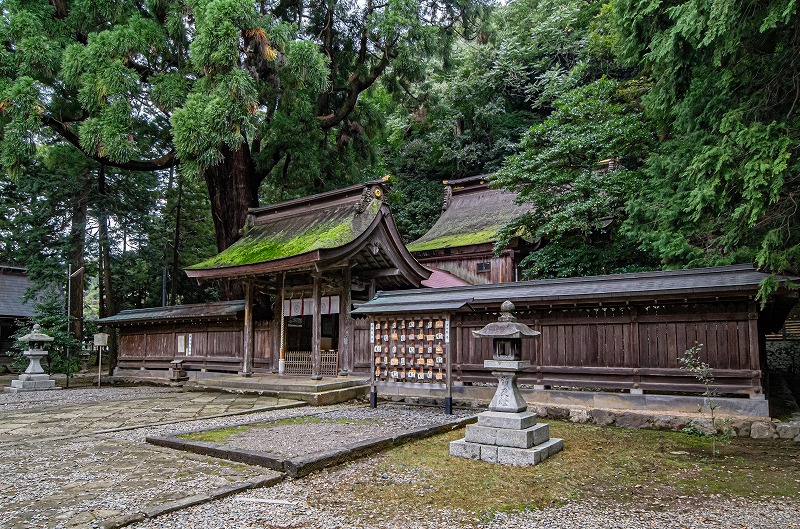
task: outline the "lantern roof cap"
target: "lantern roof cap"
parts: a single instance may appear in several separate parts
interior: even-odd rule
[[[20,338],[19,337],[19,341],[28,342],[50,342],[54,341],[54,338],[41,332],[41,328],[39,324],[34,324],[31,333],[25,335]]]
[[[540,335],[541,333],[532,329],[527,325],[517,322],[516,317],[512,314],[515,307],[512,302],[507,300],[501,306],[501,314],[497,322],[492,322],[488,324],[481,329],[476,331],[472,331],[474,338],[518,339],[525,337],[531,337]]]

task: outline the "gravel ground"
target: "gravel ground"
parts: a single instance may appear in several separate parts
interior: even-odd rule
[[[14,393],[0,393],[0,412],[81,404],[88,404],[113,400],[131,400],[151,397],[156,394],[163,393],[182,393],[182,389],[178,388],[141,386],[143,387],[98,388],[94,387],[86,388],[75,388],[67,390],[37,391]]]
[[[499,513],[489,524],[485,525],[486,529],[585,529],[591,527],[610,529],[627,529],[648,528],[671,529],[795,529],[800,523],[800,503],[783,501],[761,501],[727,500],[716,498],[708,498],[699,504],[676,509],[654,511],[648,510],[626,510],[585,502],[570,503],[561,507],[511,514]]]
[[[130,529],[181,529],[197,527],[208,529],[290,528],[295,529],[432,529],[439,528],[462,529],[776,529],[800,528],[800,505],[798,501],[724,499],[717,497],[694,499],[689,503],[651,510],[585,502],[570,502],[563,506],[511,513],[499,512],[489,519],[478,513],[443,508],[422,513],[414,509],[413,498],[409,498],[409,511],[391,515],[381,512],[370,499],[337,494],[343,484],[386,479],[416,484],[420,495],[425,493],[425,474],[418,469],[407,468],[388,475],[379,473],[374,469],[383,456],[378,455],[337,468],[324,471],[296,480],[288,480],[269,488],[244,492],[231,497],[162,516],[132,525]]]
[[[308,416],[318,416],[326,421],[348,421],[353,423],[375,421],[388,431],[395,431],[412,429],[426,425],[438,425],[475,414],[473,410],[454,410],[453,415],[445,415],[440,408],[430,408],[388,405],[372,409],[362,404],[341,404],[329,406],[306,407],[251,413],[243,415],[198,420],[158,426],[138,428],[134,430],[116,432],[106,435],[124,440],[144,442],[146,437],[159,437],[172,436],[204,430],[224,428],[248,424],[263,423]]]

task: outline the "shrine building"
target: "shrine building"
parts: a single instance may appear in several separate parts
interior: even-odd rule
[[[770,276],[749,264],[712,268],[517,282],[520,259],[537,248],[535,241],[513,236],[504,248],[495,249],[501,228],[527,211],[512,194],[490,188],[485,176],[447,182],[443,214],[427,234],[405,246],[386,202],[387,182],[375,181],[251,210],[240,240],[221,253],[185,270],[198,281],[227,280],[242,284],[244,300],[124,311],[97,322],[120,330],[117,375],[165,377],[172,363],[178,360],[191,378],[225,375],[298,375],[318,381],[324,377],[369,377],[373,391],[401,398],[420,394],[474,399],[492,378],[482,364],[493,355],[488,345],[472,338],[471,331],[495,319],[502,301],[513,301],[520,320],[542,334],[523,353],[533,367],[520,380],[541,392],[559,387],[622,392],[629,395],[698,393],[704,390],[691,373],[681,369],[678,359],[696,344],[702,344],[701,358],[712,367],[719,392],[753,402],[740,408],[766,415],[766,334],[778,332],[798,297],[787,285],[797,278],[775,277],[779,286],[765,301],[757,298],[761,283]]]

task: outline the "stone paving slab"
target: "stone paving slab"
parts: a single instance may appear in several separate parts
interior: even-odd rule
[[[97,395],[81,390],[60,390],[65,405],[58,407],[52,397],[41,401],[40,406],[14,410],[17,403],[4,399],[0,404],[0,528],[16,529],[118,527],[117,521],[179,507],[192,498],[213,498],[231,491],[274,483],[282,474],[262,468],[150,446],[128,433],[222,421],[246,421],[243,417],[302,413],[289,407],[303,404],[266,397],[194,393],[167,393],[140,388],[131,400],[112,400],[123,393],[110,388]],[[122,429],[112,433],[100,433],[114,428]]]
[[[294,402],[289,400],[270,397],[218,393],[211,395],[200,393],[171,393],[153,397],[133,400],[97,402],[62,406],[56,411],[50,408],[28,409],[3,412],[0,405],[0,447],[14,443],[99,432],[112,429],[190,420],[227,414],[252,412]]]
[[[35,451],[26,446],[18,446],[4,451],[0,468],[0,527],[16,529],[54,527],[72,528],[89,527],[97,520],[116,517],[235,483],[280,474],[244,465],[224,462],[211,458],[176,456],[174,452],[117,440],[92,436],[55,441]]]

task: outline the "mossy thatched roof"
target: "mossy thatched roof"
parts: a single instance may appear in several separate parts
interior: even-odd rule
[[[268,218],[262,223],[256,223],[234,244],[220,254],[188,268],[190,270],[204,270],[262,263],[297,256],[317,250],[338,248],[352,242],[368,228],[378,214],[381,204],[380,200],[372,200],[366,208],[360,211],[349,201],[319,208],[298,209],[294,214],[285,215],[272,219]]]
[[[519,205],[515,202],[516,194],[489,188],[486,176],[482,176],[449,182],[449,186],[452,198],[441,216],[431,229],[421,237],[406,246],[412,252],[416,252],[483,244],[495,242],[501,229],[511,221],[529,211],[529,206]]]

